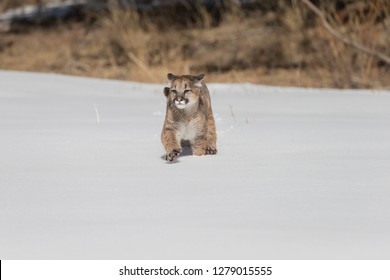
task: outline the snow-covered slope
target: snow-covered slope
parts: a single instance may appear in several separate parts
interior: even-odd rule
[[[0,71],[0,259],[224,259],[371,259],[390,258],[390,91],[348,91],[266,87],[246,84],[209,84],[217,124],[219,153],[215,156],[196,157],[191,155],[181,156],[175,164],[166,164],[162,158],[164,151],[159,139],[165,112],[165,98],[162,92],[163,86],[52,75]]]

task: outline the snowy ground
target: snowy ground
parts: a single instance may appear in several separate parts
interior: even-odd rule
[[[218,133],[219,155],[199,157],[189,155],[180,157],[176,164],[166,164],[162,158],[164,151],[160,141],[160,134],[165,112],[165,98],[162,92],[163,86],[52,75],[0,71],[0,259],[325,259],[390,259],[390,92],[318,90],[268,87],[245,84],[225,85],[210,85]]]

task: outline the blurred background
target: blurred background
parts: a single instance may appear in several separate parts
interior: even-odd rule
[[[167,72],[182,74],[206,72],[208,82],[225,82],[229,83],[244,82],[285,86],[390,89],[390,0],[384,0],[262,0],[202,0],[196,1],[172,0],[0,0],[0,69],[58,73],[93,77],[158,83],[165,82]]]

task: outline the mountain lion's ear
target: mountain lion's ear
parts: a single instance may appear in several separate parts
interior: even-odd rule
[[[167,75],[168,80],[171,82],[176,78],[178,77],[174,75],[175,74],[169,73]]]
[[[194,86],[198,87],[202,87],[202,82],[204,78],[205,74],[203,73],[201,74],[199,74],[195,76],[193,76],[194,84]]]
[[[170,89],[169,87],[164,87],[164,91],[163,91],[165,96],[168,97]]]

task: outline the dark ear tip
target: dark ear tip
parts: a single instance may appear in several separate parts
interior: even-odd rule
[[[173,80],[175,77],[175,75],[171,73],[168,73],[167,76],[168,80]]]
[[[205,76],[207,74],[203,73],[201,73],[197,75],[194,77],[200,80],[202,80]]]
[[[168,87],[164,87],[164,91],[163,91],[165,96],[168,97],[170,88]]]

